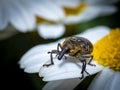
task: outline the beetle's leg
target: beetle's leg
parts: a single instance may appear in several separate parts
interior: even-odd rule
[[[60,43],[58,43],[57,48],[57,49],[60,53],[59,46],[61,50],[63,49]]]
[[[84,76],[84,72],[89,75],[90,75],[86,70],[86,66],[87,62],[86,61],[86,57],[82,55],[83,56],[80,56],[79,60],[81,61],[82,65],[82,72],[81,70],[82,77],[80,78],[81,80]]]
[[[85,69],[86,74],[90,75],[89,72],[88,73]]]
[[[50,53],[55,54],[59,54],[59,51],[57,50],[53,50],[50,52],[47,53],[49,54]]]
[[[49,64],[45,64],[42,66],[47,66],[47,67],[54,64],[53,59],[53,58],[52,54],[56,54],[60,53],[56,50],[51,50],[53,51],[47,53],[50,53],[50,57],[51,63]]]
[[[84,78],[84,72],[86,72],[86,60],[84,58],[82,61],[81,59],[82,65],[82,69],[81,73],[82,75],[80,79]]]
[[[65,60],[67,60],[67,56],[64,56]]]
[[[60,43],[58,43],[57,48],[57,52],[59,53],[56,53],[56,57],[59,55],[60,51],[59,49],[63,50],[62,49],[62,47]]]
[[[88,65],[95,66],[97,65],[91,63],[91,62],[93,58],[93,56],[91,55],[83,55],[82,58],[89,58],[89,60]]]
[[[90,57],[89,55],[90,61],[89,59],[88,65],[95,66],[97,65],[91,63],[91,62],[93,58],[92,54]]]

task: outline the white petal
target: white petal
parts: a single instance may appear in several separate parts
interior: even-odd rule
[[[92,75],[96,73],[101,71],[104,67],[100,65],[96,62],[93,60],[91,63],[97,66],[92,66],[88,65],[87,64],[86,69],[90,75]]]
[[[32,48],[27,52],[25,53],[23,57],[22,57],[20,62],[22,63],[23,62],[27,61],[27,58],[33,55],[39,54],[43,54],[43,53],[46,54],[48,52],[46,51],[50,51],[52,47],[54,49],[56,45],[54,44],[46,44],[44,45],[39,45]],[[48,48],[46,48],[47,46]],[[50,47],[48,47],[48,46],[49,46]],[[45,53],[45,52],[46,52],[46,53]]]
[[[37,5],[35,11],[35,13],[39,16],[52,21],[58,21],[64,18],[65,16],[64,12],[61,6],[60,6],[54,2],[53,4],[51,1],[48,1],[50,0],[44,1],[45,0],[38,2],[38,5],[36,4]]]
[[[20,61],[19,60],[20,68],[26,69],[24,70],[27,72],[32,73],[39,72],[40,67],[46,62],[50,59],[49,53],[48,55],[47,53],[49,50],[50,52],[53,47],[53,49],[56,48],[56,44],[52,43],[54,44],[49,44],[36,46],[34,47],[24,54]],[[46,48],[47,47],[49,48]]]
[[[102,5],[102,4],[104,5],[107,4],[105,5],[109,4],[113,4],[119,1],[120,0],[109,0],[111,1],[103,0],[85,0],[85,2],[86,2],[93,5],[93,4],[96,5]]]
[[[24,72],[30,73],[34,73],[38,72],[40,67],[41,67],[41,64],[37,64],[39,65],[29,66],[31,67],[25,67]]]
[[[79,14],[75,16],[67,16],[64,22],[67,24],[72,24],[86,21],[96,18],[96,17],[108,15],[115,13],[117,10],[117,8],[113,6],[104,6],[100,5],[102,6],[88,6],[84,11]]]
[[[81,1],[79,0],[55,0],[56,2],[62,6],[69,7],[73,7],[71,8],[78,6]]]
[[[41,67],[40,72],[39,70],[40,74],[39,72],[40,76],[44,76],[44,79],[43,80],[47,81],[45,80],[49,81],[52,80],[56,80],[68,78],[76,76],[76,77],[80,77],[80,68],[81,66],[80,65],[76,65],[72,59],[70,63],[70,59],[65,61],[65,60],[62,59],[61,61],[58,61],[58,59],[54,59],[54,65],[53,65],[49,67]],[[67,74],[67,78],[66,76]]]
[[[42,53],[40,54],[44,53],[45,54],[49,51],[51,51],[51,49],[55,49],[56,48],[56,44],[52,43],[47,44],[39,45],[35,46],[26,52],[22,57],[20,61],[20,63],[22,63],[28,60],[27,59],[27,58],[33,55],[39,54]],[[48,48],[48,46],[49,46],[49,47]],[[47,48],[46,49],[46,47],[47,47]]]
[[[25,10],[25,12],[29,15],[25,17],[28,17],[26,18],[28,30],[30,31],[33,30],[34,26],[35,28],[35,23],[36,15],[35,15],[33,10],[35,10],[31,7],[33,3],[34,2],[30,0],[26,1],[22,0],[18,0],[19,2],[18,1],[19,5],[23,8],[20,8]],[[35,8],[35,5],[34,6]]]
[[[2,30],[6,27],[8,23],[8,19],[6,11],[6,5],[4,5],[4,1],[1,1],[0,4],[0,30]]]
[[[81,36],[86,38],[92,42],[93,44],[100,39],[109,33],[110,29],[109,27],[103,26],[95,26],[97,27],[90,28],[90,29],[86,31],[81,34],[76,35],[79,36]]]
[[[40,68],[46,61],[49,60],[50,57],[49,56],[47,53],[42,53],[42,54],[41,53],[37,53],[37,54],[32,54],[32,56],[27,57],[27,60],[26,61],[24,60],[24,62],[22,62],[21,68],[27,68],[27,67],[31,67],[38,64],[40,65]],[[41,59],[39,60],[39,57],[41,57]],[[45,58],[46,57],[46,58]],[[44,60],[45,59],[45,60]]]
[[[120,84],[119,86],[120,82],[120,72],[117,72],[114,78],[113,82],[111,86],[112,89],[110,90],[119,90],[120,88]]]
[[[33,12],[34,14],[34,9],[36,8],[36,4],[34,3],[38,3],[38,0],[33,0],[35,1],[31,0],[18,0],[18,2],[20,5],[21,6],[28,12],[32,14]]]
[[[19,30],[23,32],[24,32],[28,29],[33,29],[35,24],[35,19],[33,15],[26,10],[17,2],[10,2],[10,4],[8,4],[8,8],[9,18],[10,21],[14,26],[15,27]]]
[[[105,5],[101,6],[103,5],[99,6],[95,6],[94,9],[95,7],[98,11],[98,13],[100,16],[109,15],[114,13],[118,10],[117,9],[116,7],[112,5],[108,5],[104,6]],[[96,12],[97,12],[97,11],[96,10]]]
[[[65,29],[64,25],[58,24],[55,25],[51,24],[53,25],[47,24],[40,24],[38,27],[38,32],[42,38],[43,36],[44,39],[53,38],[57,38],[63,35],[65,31]]]
[[[72,90],[83,80],[78,79],[80,78],[75,78],[73,79],[67,79],[63,80],[51,81],[46,84],[43,88],[42,90]]]
[[[47,67],[41,67],[39,73],[39,75],[44,77],[43,80],[46,81],[60,80],[62,79],[75,78],[83,76],[81,75],[81,71],[82,65],[80,61],[76,60],[71,57],[67,57],[67,60],[62,59],[61,61],[58,61],[58,59],[54,59],[54,65]],[[91,74],[91,75],[96,73],[103,69],[103,67],[98,65],[95,63],[96,65],[96,67],[88,65],[86,67],[86,71]],[[86,74],[85,72],[85,76],[89,76]]]
[[[120,82],[120,72],[114,72],[114,75],[110,78],[106,84],[105,88],[103,89],[106,90],[119,90],[120,88],[120,84],[119,86]]]
[[[89,90],[104,90],[105,87],[109,80],[110,79],[111,79],[114,74],[114,72],[107,68],[105,68],[102,72],[95,77],[88,89]],[[107,88],[107,90],[108,90],[108,89]]]

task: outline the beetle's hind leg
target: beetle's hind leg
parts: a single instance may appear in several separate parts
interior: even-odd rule
[[[93,58],[92,54],[90,57],[89,55],[90,61],[89,59],[88,65],[95,66],[97,65],[91,63],[91,62]]]
[[[81,70],[82,77],[81,75],[80,79],[84,78],[84,73],[85,71],[88,75],[89,74],[86,70],[86,60],[84,58],[82,61],[81,59],[82,65],[82,72]]]
[[[45,64],[42,66],[48,66],[46,67],[53,65],[54,65],[53,59],[53,55],[51,54],[57,54],[58,56],[59,51],[57,50],[51,50],[53,51],[47,53],[50,53],[50,57],[51,63],[49,64]]]

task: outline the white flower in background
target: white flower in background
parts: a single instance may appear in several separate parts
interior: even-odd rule
[[[33,13],[32,8],[30,8],[31,4],[32,4],[31,1],[33,0],[0,0],[0,40],[4,39],[13,35],[17,33],[16,32],[17,30],[21,32],[31,31],[35,26],[35,17]],[[15,28],[17,29],[15,32]],[[14,27],[11,27],[12,26]]]
[[[33,0],[0,0],[0,40],[5,39],[9,37],[18,33],[18,31],[23,32],[29,31],[33,30],[33,29],[35,26],[35,15],[33,13],[33,9],[29,6],[33,6],[32,5],[31,1]]]
[[[64,7],[64,6],[69,7],[67,6],[72,7],[77,6],[79,4],[80,0],[50,0],[52,1],[48,1],[46,4],[46,2],[43,4],[41,5],[45,7],[41,9],[46,9],[45,12],[40,12],[42,11],[37,12],[39,16],[37,16],[37,22],[36,20],[37,24],[37,27],[39,35],[45,39],[52,38],[57,38],[63,35],[65,31],[64,19],[66,18]]]
[[[90,20],[97,17],[102,16],[109,15],[114,13],[118,10],[117,9],[113,4],[119,0],[110,0],[109,2],[104,0],[56,0],[57,4],[58,4],[63,7],[65,17],[61,19],[60,19],[57,21],[50,20],[43,17],[42,19],[40,18],[38,18],[38,27],[39,33],[42,37],[47,39],[48,38],[55,38],[59,37],[64,34],[65,29],[65,25],[75,24],[78,23]],[[50,31],[53,30],[53,33],[56,29],[58,32],[58,33],[55,32],[54,34]],[[44,22],[44,24],[40,24],[42,23]],[[46,29],[47,28],[49,29]]]
[[[65,16],[64,11],[62,5],[61,7],[62,2],[58,3],[61,0],[1,0],[0,3],[0,30],[2,31],[6,29],[6,28],[9,24],[11,25],[16,29],[21,32],[25,32],[34,30],[38,25],[38,34],[39,32],[41,36],[45,38],[54,38],[59,37],[64,34],[65,29],[63,25],[56,23],[57,22],[58,22],[65,18]],[[64,5],[70,6],[70,5],[74,6],[80,1],[78,0],[70,0],[73,2],[69,2],[67,1],[69,0],[65,0],[63,1]],[[53,24],[51,24],[51,22],[56,22]],[[39,25],[36,23],[39,21]],[[47,19],[48,22],[46,22]],[[46,32],[44,31],[45,29],[46,31]],[[68,4],[66,3],[68,2]],[[39,20],[38,19],[39,17]],[[44,21],[45,20],[45,23]],[[52,30],[54,31],[51,31]],[[52,32],[54,33],[51,33]]]
[[[46,24],[42,24],[38,25],[38,31],[39,35],[45,39],[52,38],[57,38],[63,35],[65,31],[65,28],[63,24],[52,24],[54,25]]]
[[[96,17],[108,15],[115,13],[117,9],[115,9],[117,8],[109,3],[113,3],[117,1],[116,0],[112,0],[109,2],[106,0],[83,0],[83,2],[81,2],[79,6],[77,8],[80,12],[75,15],[68,15],[64,22],[67,24],[72,24],[86,21],[96,18]]]
[[[82,80],[81,80],[77,77],[81,77],[81,73],[80,75],[81,69],[81,62],[79,62],[71,57],[67,57],[67,60],[64,60],[64,58],[61,60],[59,61],[54,55],[54,65],[52,65],[48,67],[43,67],[43,64],[50,63],[50,55],[46,53],[51,50],[56,49],[58,42],[62,42],[64,41],[63,39],[56,42],[48,44],[39,45],[34,47],[27,52],[21,59],[19,63],[21,68],[23,68],[25,72],[30,73],[39,73],[39,77],[43,77],[43,81],[51,81],[47,83],[43,89],[44,90],[48,90],[49,87],[49,90],[58,90],[63,89],[67,90],[69,87],[69,90],[71,90],[77,86]],[[93,54],[95,57],[94,60],[96,60],[91,62],[97,65],[95,67],[87,65],[86,68],[86,69],[91,75],[96,73],[102,71],[93,81],[89,88],[89,90],[117,90],[120,88],[119,84],[120,80],[119,81],[120,75],[120,62],[118,58],[120,58],[119,56],[120,56],[119,52],[120,50],[119,44],[120,44],[118,36],[119,36],[120,32],[120,30],[116,30],[119,32],[114,31],[117,33],[111,34],[108,36],[106,37],[110,37],[112,34],[112,37],[114,37],[111,42],[115,42],[114,43],[111,45],[116,47],[115,48],[111,47],[106,47],[103,49],[104,45],[107,45],[102,43],[103,47],[97,50],[101,50],[101,51],[94,51]],[[101,26],[102,27],[97,27],[90,29],[87,31],[81,34],[80,34],[76,36],[81,36],[89,39],[93,44],[100,39],[109,33],[110,28]],[[111,52],[110,55],[111,58],[112,56],[112,59],[109,58],[109,55],[107,55],[106,56],[105,51],[107,51]],[[111,50],[115,50],[115,52],[113,54],[111,51]],[[111,44],[108,40],[105,41],[108,41],[108,46]],[[99,59],[97,60],[98,57],[102,58],[100,61]],[[103,50],[103,54],[101,54],[101,52]],[[85,77],[89,75],[85,74]],[[96,53],[99,52],[100,52],[100,54]],[[101,61],[104,60],[106,59],[106,61]],[[98,54],[98,55],[94,55],[96,54]],[[117,47],[116,45],[117,42]],[[116,55],[115,57],[113,56]],[[98,62],[99,64],[96,63]],[[96,45],[95,47],[97,47]],[[94,49],[96,50],[98,49]],[[69,84],[70,82],[70,86]],[[117,39],[118,38],[118,41]],[[115,38],[115,41],[114,40]],[[103,58],[102,57],[103,55]],[[112,60],[113,59],[113,62]],[[110,75],[107,75],[108,74]]]
[[[38,32],[42,37],[46,39],[49,38],[55,38],[59,37],[64,34],[65,30],[65,28],[64,24],[73,24],[81,22],[95,18],[102,15],[108,15],[113,13],[117,10],[116,7],[112,5],[112,4],[116,2],[118,0],[111,0],[108,2],[104,0],[64,0],[1,0],[0,3],[0,29],[1,31],[5,29],[8,25],[9,24],[13,26],[19,31],[21,32],[25,32],[35,30],[36,27],[38,31]]]
[[[81,0],[78,6],[77,6],[73,8],[65,8],[67,15],[66,19],[63,21],[67,24],[73,24],[86,21],[90,20],[97,17],[102,16],[109,15],[115,13],[117,9],[113,4],[118,1],[120,0],[110,0],[109,2],[105,0]]]
[[[11,24],[20,31],[23,32],[27,32],[25,31],[30,30],[34,28],[35,24],[35,17],[31,8],[29,7],[32,6],[31,0],[25,0],[27,1],[23,0],[0,0],[0,30],[4,30],[8,25],[9,23]]]

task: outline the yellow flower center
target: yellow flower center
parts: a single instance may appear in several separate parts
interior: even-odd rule
[[[72,15],[76,15],[80,13],[84,10],[85,10],[85,9],[88,5],[85,3],[80,3],[77,7],[73,8],[68,7],[70,8],[66,7],[64,7],[65,12],[66,16]]]
[[[36,22],[37,24],[44,23],[54,24],[55,22],[48,20],[38,16],[36,16]]]
[[[116,28],[118,29],[111,30],[111,32],[107,35],[98,41],[94,44],[94,49],[92,55],[93,53],[94,59],[95,60],[100,64],[116,71],[120,71],[120,29]]]

